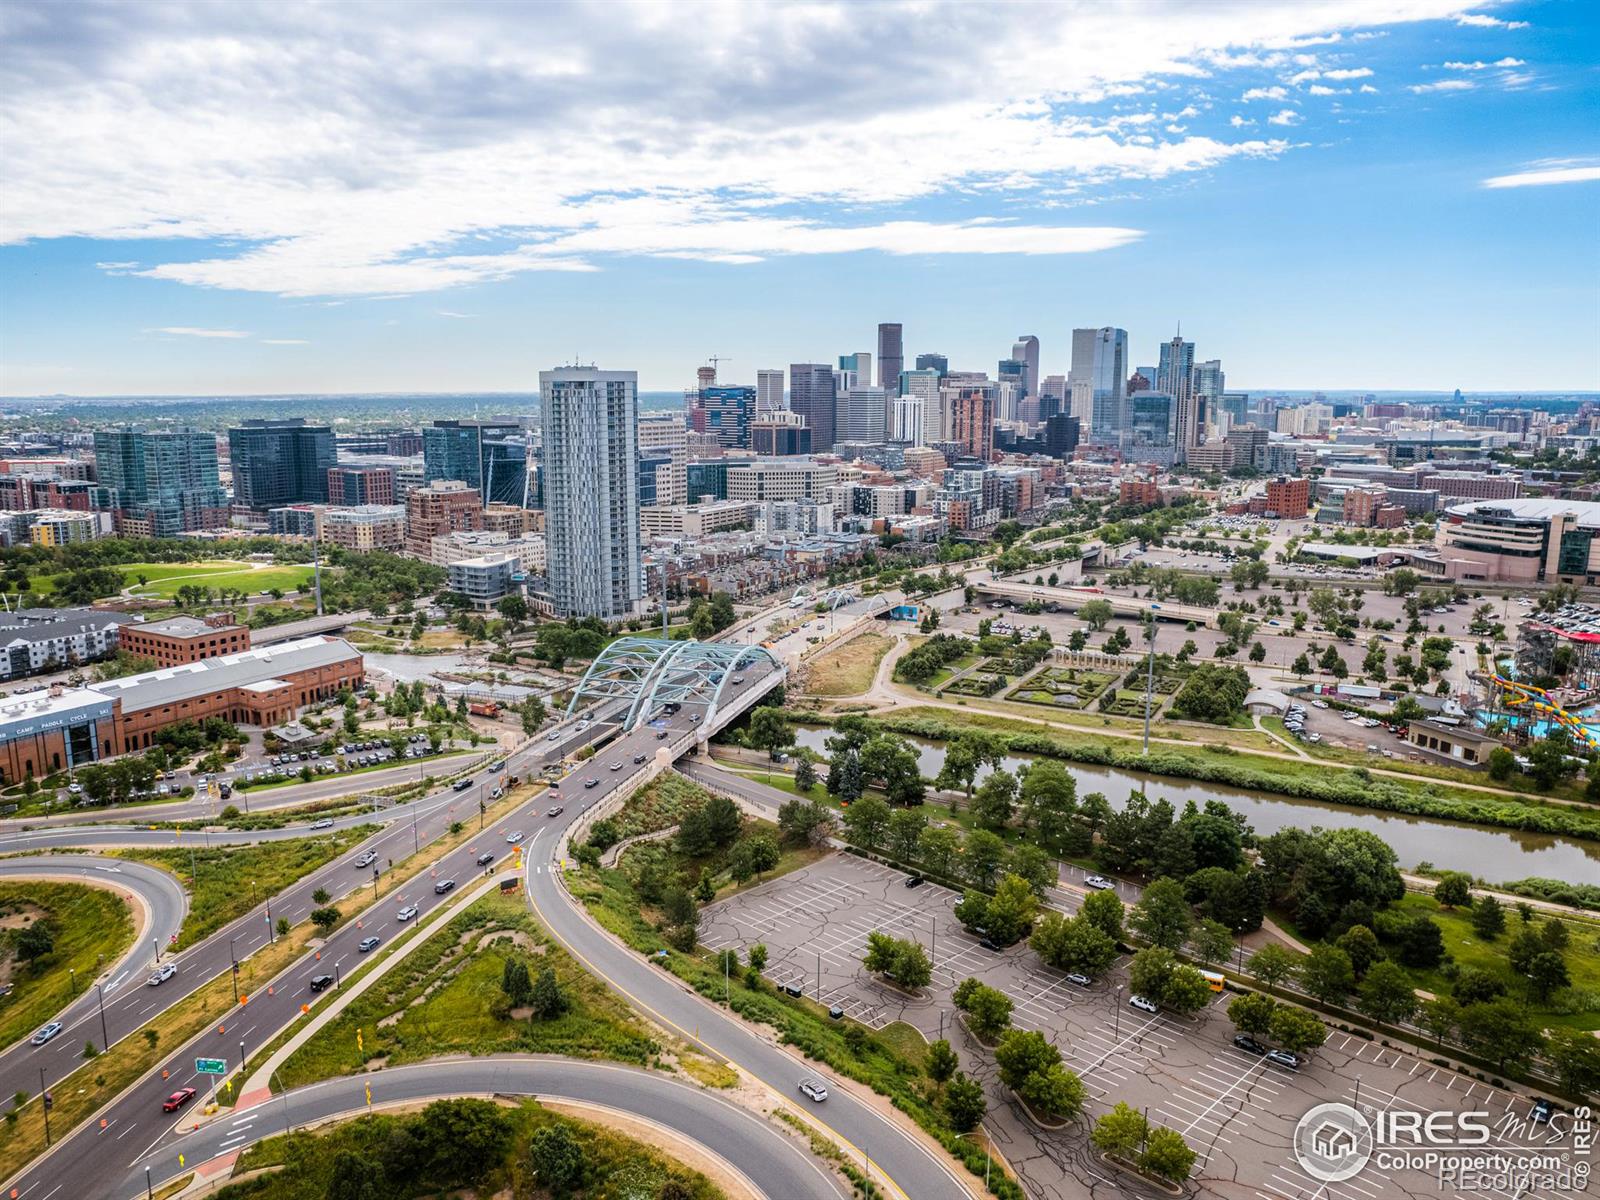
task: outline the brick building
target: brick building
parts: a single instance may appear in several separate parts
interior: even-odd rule
[[[241,652],[252,648],[249,627],[233,623],[230,613],[202,619],[184,615],[156,621],[128,624],[122,628],[120,646],[130,654],[151,659],[163,666],[173,666]]]
[[[406,548],[409,553],[427,558],[433,538],[456,532],[481,530],[483,526],[481,497],[477,490],[458,480],[437,480],[413,491],[406,498]]]

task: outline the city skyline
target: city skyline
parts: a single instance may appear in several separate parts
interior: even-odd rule
[[[13,300],[0,333],[0,393],[84,395],[531,391],[540,370],[576,355],[637,368],[642,392],[684,387],[705,358],[731,355],[724,382],[755,384],[757,371],[876,347],[879,324],[901,325],[903,362],[938,351],[962,369],[993,369],[1023,331],[1040,338],[1040,374],[1066,373],[1072,328],[1122,327],[1137,361],[1182,326],[1200,356],[1225,359],[1232,387],[1529,392],[1600,389],[1592,277],[1600,161],[1591,120],[1597,83],[1585,55],[1600,19],[1585,5],[1411,0],[1410,4],[1250,5],[1194,13],[1177,6],[1060,15],[973,5],[837,13],[747,4],[719,19],[722,47],[708,54],[695,23],[608,23],[599,7],[455,8],[451,39],[426,15],[382,43],[356,7],[328,9],[314,31],[291,7],[233,26],[228,10],[174,8],[160,21],[139,10],[14,6],[7,36],[8,203],[0,214],[0,285]],[[984,74],[984,100],[950,99],[957,68]],[[601,68],[629,81],[596,107],[586,86]],[[583,183],[544,187],[558,159]],[[1539,356],[1502,354],[1510,344],[1540,345]]]

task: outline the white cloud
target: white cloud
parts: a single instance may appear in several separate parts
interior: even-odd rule
[[[8,149],[0,244],[68,237],[154,242],[173,248],[120,269],[189,285],[316,297],[419,293],[525,274],[598,270],[609,255],[649,255],[734,263],[798,254],[1067,254],[1105,250],[1139,238],[1138,229],[971,220],[1006,212],[1009,200],[1139,185],[1289,152],[1287,140],[1216,136],[1152,124],[1150,113],[1108,118],[1085,106],[1106,98],[1172,93],[1158,108],[1177,109],[1199,81],[1242,69],[1319,71],[1311,46],[1334,43],[1363,27],[1455,16],[1462,0],[1342,0],[1338,6],[1271,0],[1217,9],[1175,5],[1087,8],[1069,22],[1040,23],[1027,7],[924,0],[909,6],[726,4],[715,9],[716,38],[669,6],[599,2],[541,6],[415,6],[394,23],[359,5],[315,10],[180,2],[143,10],[15,0],[28,17],[11,23],[1,141]],[[927,219],[926,205],[957,199],[962,218]],[[975,74],[995,82],[979,96],[967,85]],[[1213,92],[1243,90],[1218,78]]]
[[[1324,71],[1322,77],[1330,80],[1341,81],[1372,77],[1375,72],[1370,68],[1362,67],[1360,68],[1337,68]]]
[[[1471,62],[1459,61],[1448,61],[1442,64],[1443,69],[1459,71],[1481,71],[1493,68],[1512,68],[1526,66],[1524,60],[1511,57],[1506,57],[1492,63],[1476,60]]]
[[[1241,97],[1241,101],[1268,100],[1280,101],[1286,98],[1288,94],[1286,89],[1281,86],[1272,86],[1270,87],[1258,87],[1252,88],[1243,93]]]
[[[1312,80],[1318,79],[1322,77],[1322,72],[1316,68],[1311,68],[1300,71],[1289,77],[1288,82],[1292,85],[1297,85]]]
[[[141,265],[136,261],[101,261],[94,264],[97,269],[113,273],[123,273],[137,268]]]
[[[1248,119],[1238,114],[1234,114],[1230,119],[1230,125],[1234,128],[1239,128],[1253,126],[1258,123],[1253,119]]]
[[[143,330],[147,333],[157,333],[165,335],[211,339],[246,339],[252,337],[252,333],[233,330],[176,326],[174,327],[160,327]]]
[[[1408,90],[1415,94],[1423,94],[1471,90],[1475,88],[1475,84],[1468,80],[1460,79],[1447,79],[1433,83],[1418,85],[1411,85]]]
[[[1332,88],[1321,85],[1314,85],[1307,89],[1309,94],[1315,96],[1322,96],[1345,95],[1351,94],[1351,89],[1347,88]]]
[[[1371,85],[1363,84],[1359,89],[1360,94],[1377,94],[1379,89]]]
[[[1268,118],[1269,125],[1288,126],[1299,123],[1301,119],[1300,115],[1294,109],[1284,109]]]
[[[475,319],[476,314],[465,313],[441,309],[436,311],[438,316],[455,319]]]
[[[308,340],[304,339],[277,339],[265,338],[261,340],[263,344],[284,346],[305,345],[310,344]]]
[[[1455,19],[1457,25],[1469,27],[1498,28],[1513,30],[1528,28],[1530,23],[1523,21],[1510,21],[1483,14],[1456,14]]]
[[[1514,174],[1493,177],[1483,181],[1483,187],[1494,189],[1513,188],[1600,181],[1600,166],[1565,166],[1541,168]]]

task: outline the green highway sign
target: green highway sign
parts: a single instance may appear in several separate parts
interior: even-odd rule
[[[215,1075],[227,1075],[227,1067],[226,1060],[218,1058],[196,1058],[195,1063],[195,1069],[197,1073]]]

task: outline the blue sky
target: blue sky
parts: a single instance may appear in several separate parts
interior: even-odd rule
[[[682,387],[708,355],[725,355],[724,380],[751,382],[757,369],[872,349],[878,320],[904,323],[907,355],[937,349],[963,369],[992,369],[1019,333],[1039,336],[1045,373],[1064,373],[1073,326],[1119,324],[1143,363],[1180,320],[1201,358],[1222,357],[1231,388],[1600,390],[1600,7],[1579,2],[1460,5],[1439,0],[1165,3],[1133,5],[677,5],[408,6],[406,25],[377,27],[373,7],[12,5],[0,13],[0,139],[9,160],[0,212],[0,395],[534,390],[539,369],[575,358],[639,371],[644,388]]]

